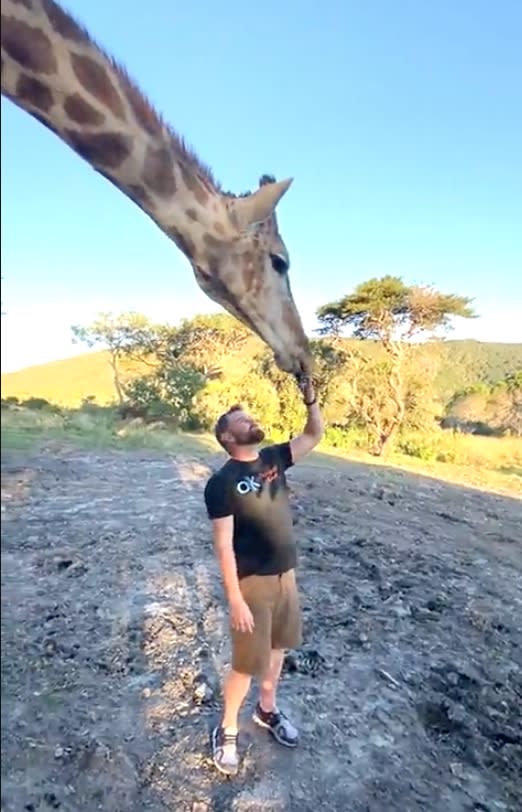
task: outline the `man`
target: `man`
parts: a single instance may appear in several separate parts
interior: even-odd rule
[[[235,774],[239,766],[237,744],[239,712],[249,690],[252,676],[260,680],[260,692],[253,720],[268,730],[280,744],[290,747],[297,745],[298,731],[276,704],[276,690],[282,668],[285,649],[298,647],[301,640],[300,608],[295,576],[297,556],[285,471],[315,447],[323,435],[323,425],[312,382],[307,380],[299,384],[308,414],[303,432],[288,442],[257,449],[265,434],[257,423],[237,405],[219,418],[215,430],[216,437],[230,458],[209,480],[204,491],[208,515],[212,522],[214,545],[220,567],[229,608],[232,644],[232,666],[223,683],[224,707],[221,722],[212,732],[212,750],[215,767],[227,775]]]

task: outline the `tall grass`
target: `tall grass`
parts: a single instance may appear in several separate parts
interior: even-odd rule
[[[24,449],[37,448],[56,442],[83,449],[119,448],[124,449],[151,449],[197,453],[215,449],[216,445],[210,437],[177,433],[167,429],[160,423],[146,425],[142,421],[137,419],[125,421],[119,419],[114,409],[100,409],[93,410],[71,410],[55,412],[43,409],[36,411],[25,409],[1,409],[2,449]]]

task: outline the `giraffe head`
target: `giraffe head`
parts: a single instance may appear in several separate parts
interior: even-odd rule
[[[272,176],[263,175],[255,192],[240,196],[224,193],[220,194],[220,209],[224,221],[220,230],[214,222],[212,232],[203,236],[203,251],[196,249],[191,260],[196,278],[200,286],[210,298],[219,303],[251,329],[273,350],[276,362],[280,368],[298,377],[311,371],[310,348],[292,294],[289,277],[290,260],[287,248],[279,232],[275,208],[291,184],[291,180],[276,182]],[[221,231],[222,237],[218,237],[217,231]]]
[[[278,229],[275,209],[291,181],[276,182],[273,177],[263,176],[256,192],[238,197],[222,191],[209,170],[155,110],[124,69],[92,39],[86,29],[53,0],[2,0],[1,57],[1,92],[51,130],[141,208],[173,240],[189,260],[202,290],[253,330],[272,349],[279,367],[298,376],[311,373],[309,345],[291,292],[288,276],[289,256]]]

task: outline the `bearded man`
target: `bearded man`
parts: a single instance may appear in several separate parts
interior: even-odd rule
[[[299,647],[301,640],[301,622],[298,590],[296,580],[297,553],[285,471],[311,451],[319,442],[323,433],[323,423],[311,380],[303,380],[300,387],[307,410],[307,420],[302,433],[289,441],[259,448],[265,436],[261,426],[239,406],[234,406],[218,419],[215,429],[216,438],[230,458],[207,482],[204,495],[208,516],[212,523],[214,546],[219,563],[229,609],[232,650],[232,662],[223,684],[224,706],[221,720],[212,733],[212,754],[216,768],[227,775],[236,774],[239,767],[238,740],[238,716],[254,676],[259,680],[259,698],[254,711],[254,721],[269,732],[278,743],[293,748],[298,744],[298,731],[277,705],[276,692],[286,649]]]

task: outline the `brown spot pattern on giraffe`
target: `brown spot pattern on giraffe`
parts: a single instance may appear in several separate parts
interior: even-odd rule
[[[197,212],[194,208],[188,208],[185,212],[187,218],[195,222],[197,222],[198,219]]]
[[[84,99],[78,92],[67,97],[64,103],[64,110],[68,117],[73,121],[80,124],[91,125],[98,125],[104,122],[104,116]]]
[[[154,208],[154,203],[148,194],[144,187],[138,184],[130,184],[126,187],[131,197],[139,204],[144,207],[149,211]]]
[[[182,161],[179,164],[179,167],[183,181],[188,190],[192,193],[198,202],[202,205],[206,205],[209,199],[209,195],[202,183],[196,175],[188,170]]]
[[[198,265],[198,271],[208,282],[209,286],[208,291],[215,295],[220,301],[229,303],[236,312],[238,317],[258,335],[258,330],[250,316],[243,310],[240,304],[236,301],[218,275],[219,269],[217,261],[209,260],[209,272]]]
[[[54,103],[53,95],[47,86],[38,79],[21,73],[16,86],[16,93],[18,98],[28,103],[42,112],[48,112]]]
[[[203,236],[203,241],[210,252],[216,255],[223,251],[223,245],[222,241],[217,238],[213,235],[209,233],[205,233]]]
[[[162,131],[162,124],[156,112],[148,101],[125,73],[122,71],[120,77],[121,86],[138,124],[142,127],[144,131],[152,135],[160,135]]]
[[[142,176],[142,180],[149,190],[161,197],[169,197],[175,194],[176,190],[176,183],[173,171],[173,160],[169,151],[165,148],[148,147],[146,152]]]
[[[76,42],[80,42],[90,39],[81,25],[52,0],[42,0],[43,7],[51,25],[55,32],[64,38]]]
[[[225,228],[222,223],[217,220],[213,222],[213,227],[216,232],[221,235],[225,235]]]
[[[78,131],[66,129],[64,134],[78,154],[97,167],[104,167],[110,169],[116,169],[128,158],[132,147],[132,139],[119,133],[83,133]]]
[[[167,229],[168,234],[188,259],[192,259],[196,253],[196,247],[192,240],[179,232],[178,228],[172,226]]]
[[[101,65],[90,57],[81,55],[76,53],[71,53],[71,62],[73,70],[80,84],[93,96],[111,111],[119,120],[125,120],[125,112],[122,101],[107,72],[105,67]]]
[[[2,45],[9,56],[21,66],[36,73],[51,74],[56,72],[57,65],[50,41],[46,34],[39,29],[31,26],[23,21],[10,17],[2,16],[1,37]]]

